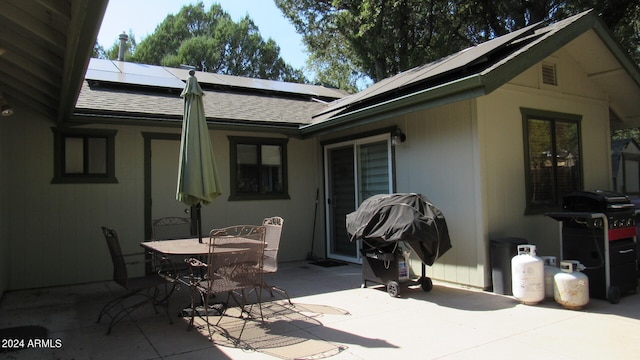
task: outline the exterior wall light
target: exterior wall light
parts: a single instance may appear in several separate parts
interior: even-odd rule
[[[3,93],[0,93],[0,104],[1,116],[5,117],[13,115],[13,108],[7,101],[4,97]]]
[[[11,105],[7,104],[2,104],[1,109],[1,116],[5,117],[13,115],[13,109]]]
[[[392,134],[391,144],[392,143],[393,146],[399,145],[398,144],[406,141],[406,135],[398,128],[396,128]]]

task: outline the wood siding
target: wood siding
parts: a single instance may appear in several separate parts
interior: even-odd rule
[[[116,137],[116,170],[117,184],[50,184],[53,174],[53,124],[48,120],[35,116],[17,116],[2,125],[0,154],[2,197],[0,241],[3,259],[0,269],[0,279],[7,279],[5,289],[16,289],[107,280],[112,278],[111,261],[100,228],[105,225],[118,231],[124,252],[141,252],[139,242],[144,240],[144,139],[141,132],[172,132],[179,133],[179,129],[120,126],[108,126],[118,131]],[[280,255],[280,261],[300,260],[307,256],[312,236],[315,192],[319,185],[315,176],[318,159],[316,141],[290,139],[288,146],[289,190],[290,200],[247,201],[229,202],[229,147],[226,132],[211,131],[224,193],[210,205],[203,207],[204,229],[240,224],[260,224],[264,217],[278,215],[286,219]],[[282,135],[241,133],[242,136],[259,136],[276,137]]]

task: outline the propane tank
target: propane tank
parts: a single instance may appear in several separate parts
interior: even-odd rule
[[[511,261],[512,269],[512,292],[514,297],[524,304],[536,304],[543,300],[545,295],[544,288],[544,265],[543,260],[536,256],[536,245],[518,245],[517,250],[517,255],[513,257]]]
[[[580,272],[586,268],[576,260],[562,260],[560,266],[561,271],[554,276],[554,298],[564,309],[579,310],[589,303],[589,289],[588,278],[585,274]]]
[[[555,256],[540,256],[544,263],[544,273],[545,295],[545,299],[554,299],[554,278],[555,274],[561,272],[557,265]]]
[[[410,255],[410,251],[403,250],[402,248],[399,248],[396,254],[398,269],[398,282],[404,282],[409,280],[409,274],[408,259]]]

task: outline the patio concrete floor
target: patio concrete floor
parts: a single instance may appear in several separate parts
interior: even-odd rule
[[[383,290],[373,287],[361,288],[361,266],[347,265],[326,268],[303,262],[284,263],[270,282],[289,290],[294,306],[278,300],[264,304],[265,323],[225,316],[214,334],[214,343],[208,340],[206,326],[186,332],[186,320],[177,316],[181,307],[189,301],[188,289],[181,288],[172,299],[172,326],[163,313],[155,314],[151,307],[140,308],[115,326],[111,335],[106,335],[107,321],[96,324],[96,318],[101,306],[114,295],[122,292],[115,283],[106,282],[72,286],[7,292],[0,303],[0,329],[26,325],[39,325],[47,329],[46,339],[53,348],[28,348],[11,351],[0,349],[0,359],[267,359],[329,358],[337,360],[356,359],[498,359],[502,358],[533,359],[637,359],[640,355],[640,295],[632,294],[623,297],[618,305],[594,298],[582,311],[567,310],[550,300],[537,305],[524,305],[510,297],[454,285],[435,282],[432,292],[424,292],[420,288],[402,289],[401,298],[392,298]]]

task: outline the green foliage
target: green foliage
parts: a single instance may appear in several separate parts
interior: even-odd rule
[[[102,46],[96,41],[93,48],[92,55],[93,58],[106,59],[105,51],[104,50],[103,46]]]
[[[133,54],[132,60],[136,62],[176,67],[183,64],[193,66],[202,71],[241,76],[296,82],[306,82],[303,72],[292,68],[280,57],[280,49],[273,39],[264,40],[254,22],[247,15],[237,23],[217,4],[213,4],[207,13],[202,3],[184,6],[176,15],[170,15],[158,26],[154,32],[140,42]]]
[[[275,0],[276,4],[301,35],[310,55],[310,67],[318,72],[318,78],[338,85],[343,88],[356,85],[356,81],[365,77],[378,81],[401,72],[436,60],[468,47],[472,46],[540,21],[554,22],[593,7],[628,52],[640,63],[640,3],[636,0],[576,0],[568,1],[552,0],[532,1],[510,0],[501,1],[479,0],[446,1],[442,0]]]
[[[633,129],[628,129],[616,130],[612,131],[612,140],[633,139],[637,142],[640,143],[640,129],[636,128],[631,128]]]

